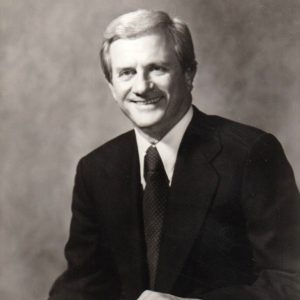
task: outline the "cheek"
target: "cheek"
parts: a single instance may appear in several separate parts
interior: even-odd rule
[[[175,93],[179,95],[183,95],[185,94],[187,89],[187,85],[186,80],[184,76],[179,76],[175,78],[174,79],[172,82],[172,89],[174,92]]]
[[[170,94],[170,93],[172,89],[172,81],[170,77],[166,76],[161,78],[153,80],[152,81],[158,89],[166,93],[166,94]]]
[[[130,87],[129,84],[123,83],[114,83],[113,90],[113,94],[115,98],[117,101],[124,100],[129,92],[130,91]]]

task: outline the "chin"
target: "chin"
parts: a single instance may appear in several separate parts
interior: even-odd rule
[[[147,122],[143,121],[145,122],[136,122],[134,123],[136,127],[140,128],[141,130],[146,129],[150,129],[156,126],[157,124],[158,126],[158,122]]]
[[[142,129],[145,128],[150,128],[159,124],[161,121],[163,117],[163,115],[156,115],[158,114],[153,115],[149,115],[143,114],[144,115],[134,118],[133,116],[131,119],[132,121],[135,125],[136,126]]]

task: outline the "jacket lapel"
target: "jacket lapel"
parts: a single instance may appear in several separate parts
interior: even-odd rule
[[[183,138],[178,154],[173,176],[169,199],[164,222],[158,268],[155,288],[159,291],[171,292],[173,286],[177,277],[181,270],[192,246],[194,241],[198,234],[216,190],[218,182],[218,176],[212,164],[213,159],[221,149],[218,136],[214,127],[207,122],[205,115],[194,109],[194,116]]]
[[[107,230],[113,246],[114,255],[125,288],[126,298],[138,298],[139,294],[143,291],[145,287],[146,265],[144,243],[141,224],[142,220],[141,211],[141,193],[139,163],[135,136],[132,131],[131,134],[118,148],[119,153],[111,153],[115,160],[111,160],[114,164],[110,167],[109,177],[107,180],[109,186],[107,197]]]

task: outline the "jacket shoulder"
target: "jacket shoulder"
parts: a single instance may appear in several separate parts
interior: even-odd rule
[[[214,115],[207,115],[208,122],[210,122],[214,126],[218,133],[222,141],[226,144],[230,143],[238,145],[247,149],[251,148],[256,142],[265,136],[270,135],[264,131],[253,126],[244,124],[218,116]]]
[[[132,149],[135,144],[135,135],[133,130],[131,130],[118,136],[112,139],[100,146],[90,152],[80,159],[82,163],[91,167],[94,166],[99,166],[99,164],[104,165],[112,163],[112,161],[120,158],[126,156],[126,154],[132,152]]]

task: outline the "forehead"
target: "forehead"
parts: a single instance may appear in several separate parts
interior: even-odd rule
[[[129,64],[135,64],[139,63],[143,64],[158,63],[160,62],[165,63],[177,63],[177,58],[176,53],[174,49],[174,45],[172,39],[162,30],[158,29],[133,38],[119,39],[113,42],[110,47],[110,55],[112,67],[113,69],[117,67],[119,68],[124,66],[125,67]]]

